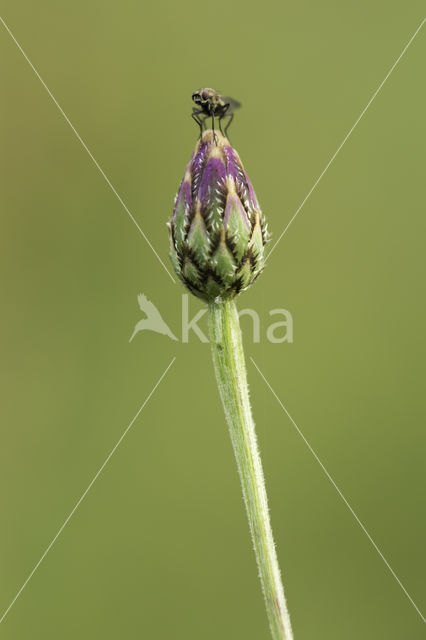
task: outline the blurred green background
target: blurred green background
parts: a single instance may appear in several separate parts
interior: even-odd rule
[[[1,442],[0,609],[4,611],[172,358],[177,359],[100,477],[0,627],[4,640],[98,638],[267,639],[269,634],[233,456],[215,384],[208,346],[192,336],[188,345],[148,332],[127,341],[141,316],[136,297],[141,290],[155,303],[174,332],[180,334],[182,288],[172,283],[6,31],[0,25],[1,105]],[[231,137],[251,177],[275,239],[280,234],[423,18],[423,2],[261,2],[174,3],[3,1],[2,16],[168,267],[167,217],[198,132],[190,117],[192,90],[210,85],[239,99],[245,105],[234,120]],[[243,318],[247,357],[252,355],[420,609],[425,603],[424,421],[425,417],[424,168],[426,31],[424,27],[275,251],[261,280],[239,300],[239,306],[256,308],[262,319],[262,343],[252,344],[249,318]],[[251,393],[268,488],[273,524],[296,640],[424,639],[423,622],[252,365],[248,364]],[[269,309],[286,307],[294,318],[294,344],[269,344],[265,338]],[[191,314],[203,307],[191,298]]]

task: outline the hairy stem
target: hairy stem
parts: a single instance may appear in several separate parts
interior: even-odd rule
[[[234,300],[209,304],[209,329],[212,352],[218,386],[226,417],[240,477],[254,547],[272,636],[274,640],[292,640],[293,636],[277,559],[269,516],[263,472],[249,400],[248,387],[241,332],[237,310]]]

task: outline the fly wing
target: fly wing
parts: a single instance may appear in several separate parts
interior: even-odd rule
[[[227,113],[231,113],[232,112],[236,109],[241,107],[242,106],[240,102],[228,96],[222,96],[222,99],[225,103],[230,105],[228,110]]]

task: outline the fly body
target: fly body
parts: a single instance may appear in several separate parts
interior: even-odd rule
[[[232,98],[220,94],[215,90],[211,88],[203,88],[192,93],[192,99],[196,105],[192,111],[192,117],[200,128],[200,137],[204,129],[205,121],[211,116],[212,129],[214,133],[214,118],[218,118],[220,132],[227,137],[227,131],[234,117],[234,110],[242,105]],[[228,120],[223,132],[222,128],[222,121],[227,116]]]

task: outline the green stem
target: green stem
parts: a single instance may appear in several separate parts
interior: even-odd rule
[[[274,640],[292,640],[293,636],[277,559],[269,516],[263,472],[249,399],[247,379],[239,318],[235,304],[232,300],[219,303],[210,303],[208,307],[209,313],[209,329],[212,352],[218,386],[228,425],[239,472],[254,547],[272,636]]]

